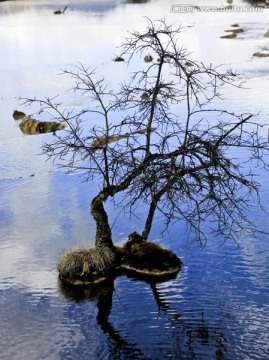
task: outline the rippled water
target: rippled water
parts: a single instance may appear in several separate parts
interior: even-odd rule
[[[89,202],[96,190],[96,185],[82,183],[79,175],[67,175],[56,169],[41,153],[42,141],[53,135],[24,136],[11,116],[14,109],[27,111],[16,97],[51,96],[60,94],[65,107],[81,107],[87,105],[86,100],[64,91],[71,86],[70,80],[58,75],[61,69],[79,61],[86,65],[99,66],[112,83],[125,74],[111,61],[126,29],[141,28],[145,25],[144,15],[154,18],[166,17],[171,20],[196,25],[182,35],[182,40],[201,61],[228,64],[247,75],[249,89],[239,93],[232,89],[229,94],[229,106],[236,111],[251,111],[258,114],[261,122],[268,120],[268,59],[253,59],[252,53],[269,44],[263,35],[268,29],[269,9],[259,13],[170,13],[170,7],[174,1],[151,1],[139,4],[129,2],[108,0],[99,2],[85,1],[71,2],[64,16],[54,16],[52,12],[66,5],[60,1],[9,1],[0,3],[0,46],[1,50],[0,73],[0,196],[0,360],[79,359],[269,359],[269,238],[267,234],[258,239],[247,237],[240,239],[239,244],[219,242],[211,238],[203,250],[196,244],[188,244],[180,224],[174,225],[163,238],[158,234],[162,218],[157,217],[150,239],[169,248],[181,258],[185,265],[177,277],[164,283],[152,284],[125,277],[119,277],[105,288],[73,291],[58,284],[56,266],[58,258],[66,251],[79,245],[92,245],[94,241],[94,224],[89,213]],[[114,242],[121,245],[130,232],[140,228],[139,219],[130,220],[121,215],[113,229]],[[233,41],[218,39],[226,28],[236,21],[249,30]],[[259,178],[263,186],[262,201],[268,212],[269,185],[268,176],[260,171]],[[251,216],[261,229],[268,230],[269,218],[255,209]],[[109,215],[115,214],[112,206],[108,204]],[[222,4],[222,1],[211,1],[206,4]]]

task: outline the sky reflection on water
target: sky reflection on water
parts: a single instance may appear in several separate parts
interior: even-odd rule
[[[252,53],[263,46],[269,46],[263,35],[268,29],[268,9],[260,13],[170,14],[171,1],[152,1],[145,4],[128,4],[124,1],[74,2],[63,16],[54,16],[53,11],[64,6],[65,2],[43,1],[21,1],[0,3],[0,47],[5,50],[0,65],[0,110],[2,125],[0,132],[0,306],[0,358],[12,360],[71,359],[267,359],[269,355],[269,294],[268,234],[259,239],[241,238],[239,246],[210,239],[204,251],[195,244],[189,247],[185,240],[185,234],[180,224],[174,224],[163,239],[159,233],[161,217],[156,218],[151,239],[173,250],[181,258],[185,265],[176,279],[155,285],[124,277],[118,278],[105,289],[72,293],[58,284],[56,266],[59,256],[73,247],[94,244],[94,224],[89,213],[89,202],[96,190],[96,185],[82,183],[79,175],[68,176],[54,168],[40,153],[43,140],[48,139],[54,135],[26,136],[20,133],[18,125],[12,118],[13,110],[19,108],[26,111],[15,97],[26,96],[53,96],[59,94],[66,108],[87,106],[87,100],[66,91],[72,84],[70,79],[58,75],[62,68],[71,66],[79,61],[87,66],[101,66],[102,75],[107,77],[111,84],[124,77],[126,72],[121,65],[111,62],[127,29],[142,29],[145,23],[144,15],[154,18],[163,17],[195,26],[182,33],[182,41],[194,52],[193,57],[203,61],[228,64],[247,74],[249,89],[239,94],[236,90],[229,91],[229,106],[236,111],[260,111],[260,122],[268,119],[267,95],[268,91],[268,59],[252,59]],[[130,232],[140,228],[139,218],[130,220],[122,214],[113,228],[114,241],[121,245]],[[249,30],[233,41],[223,41],[218,38],[235,21]],[[268,175],[261,173],[260,180],[263,186],[262,200],[268,212]],[[264,230],[268,230],[269,220],[264,214],[253,212],[253,218]],[[117,216],[111,204],[107,204],[110,215]],[[222,4],[222,1],[211,1],[206,4]],[[143,217],[143,208],[138,216]]]

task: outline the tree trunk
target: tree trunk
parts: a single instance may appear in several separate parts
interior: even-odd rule
[[[151,202],[148,214],[145,225],[144,229],[142,233],[142,240],[147,242],[149,234],[152,226],[152,224],[154,217],[155,212],[157,205],[157,200],[156,202],[155,199]]]
[[[104,246],[112,248],[113,244],[111,235],[111,231],[108,220],[108,217],[103,205],[103,201],[105,200],[104,194],[101,192],[92,200],[91,205],[91,212],[94,219],[96,223],[96,236],[95,243],[96,247],[100,247]]]
[[[148,239],[149,233],[150,233],[154,217],[155,211],[157,207],[158,203],[169,187],[169,183],[167,183],[159,192],[154,195],[150,204],[150,206],[144,229],[142,233],[142,237],[143,241],[147,241]]]

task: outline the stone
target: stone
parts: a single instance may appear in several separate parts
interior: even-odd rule
[[[240,28],[235,28],[237,29],[233,29],[225,30],[225,32],[230,32],[236,34],[237,33],[241,33],[245,31],[244,29]]]
[[[66,125],[62,123],[58,123],[53,121],[42,121],[36,120],[31,118],[31,116],[25,116],[19,126],[21,131],[26,134],[31,135],[54,132],[65,129]]]
[[[259,57],[261,58],[265,57],[269,57],[269,53],[261,52],[256,52],[252,55],[255,57]]]
[[[14,110],[13,115],[14,120],[20,120],[26,117],[26,114],[23,112],[16,110]]]
[[[148,55],[144,57],[144,61],[147,62],[152,62],[153,61],[153,57],[150,55]]]
[[[114,62],[124,62],[124,59],[121,57],[116,57],[114,60]]]
[[[225,35],[220,37],[220,38],[225,39],[231,39],[236,37],[236,34],[234,33],[230,33],[232,34]]]
[[[120,268],[128,272],[139,274],[141,276],[159,278],[173,276],[179,272],[183,265],[179,258],[172,252],[163,248],[159,245],[151,242],[143,241],[141,235],[134,233],[129,236],[128,241],[123,246],[121,250],[117,248],[117,251],[121,260]]]

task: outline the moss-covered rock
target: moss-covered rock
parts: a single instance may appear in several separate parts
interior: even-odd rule
[[[142,275],[149,277],[162,277],[174,275],[178,273],[183,265],[179,258],[172,252],[154,243],[143,241],[142,236],[135,232],[130,235],[128,241],[124,244],[122,248],[116,247],[116,253],[117,263],[120,268],[125,270],[125,271]]]
[[[68,7],[69,6],[64,6],[66,7],[62,10],[59,9],[59,10],[54,11],[54,14],[57,15],[64,14],[66,10]]]
[[[65,123],[60,123],[52,121],[41,121],[33,119],[29,116],[25,116],[19,126],[21,131],[26,134],[31,135],[33,135],[54,132],[65,129],[66,127]],[[14,113],[13,116],[14,118]]]
[[[187,61],[186,61],[185,65],[189,67],[193,67],[194,65],[194,63]]]
[[[168,250],[164,249],[160,246],[156,244],[149,242],[144,242],[135,247],[133,251],[127,254],[125,262],[122,264],[122,268],[142,274],[153,276],[163,276],[178,273],[182,266],[182,262],[180,260],[175,254]]]
[[[16,110],[14,110],[13,115],[14,120],[21,120],[26,117],[26,114],[24,112]]]
[[[128,240],[127,242],[123,244],[123,248],[126,252],[130,254],[130,253],[134,252],[136,248],[142,244],[143,242],[142,236],[139,233],[135,232],[134,232],[129,235]],[[145,241],[144,243],[146,243]]]
[[[264,57],[269,57],[269,52],[265,52],[259,51],[261,52],[256,52],[252,55],[255,57],[263,58]]]
[[[237,28],[235,29],[231,29],[225,30],[225,32],[229,32],[237,34],[235,33],[241,33],[245,31],[243,28]]]
[[[236,33],[230,33],[232,34],[225,35],[220,37],[220,38],[225,39],[231,39],[236,37]]]
[[[144,61],[147,62],[152,62],[153,61],[153,57],[149,54],[150,55],[146,55],[144,58]]]
[[[114,60],[114,62],[124,62],[125,61],[122,57],[118,56],[120,57],[116,57]]]
[[[147,92],[143,92],[140,97],[142,98],[140,99],[145,101],[148,100],[150,96],[149,95]]]

